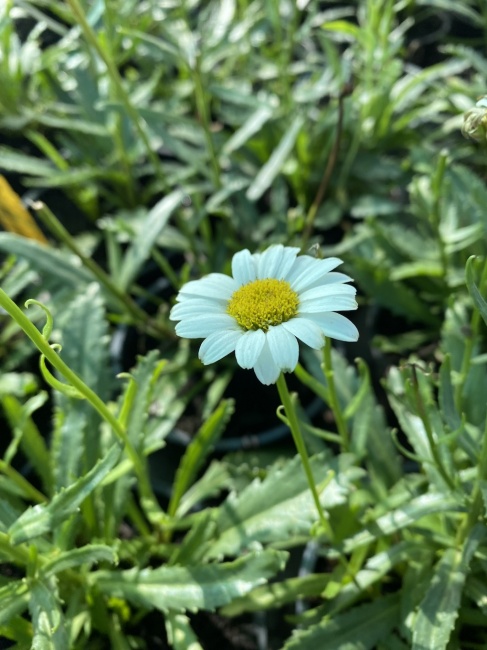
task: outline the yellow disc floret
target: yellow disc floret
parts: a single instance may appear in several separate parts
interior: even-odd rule
[[[297,315],[299,304],[299,297],[287,281],[273,278],[259,279],[242,286],[234,292],[229,301],[227,308],[227,313],[232,316],[244,330],[268,330],[269,326],[275,326],[287,321]]]

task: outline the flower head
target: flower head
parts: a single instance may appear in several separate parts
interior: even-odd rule
[[[479,142],[487,140],[487,95],[479,99],[474,107],[464,114],[464,122],[461,130],[463,135]]]
[[[275,244],[261,254],[252,254],[247,250],[240,251],[232,258],[232,277],[216,272],[195,281],[190,281],[181,288],[170,314],[171,320],[178,321],[175,333],[184,338],[205,338],[199,349],[199,357],[204,364],[212,363],[233,352],[241,368],[254,369],[258,379],[265,385],[275,383],[282,371],[293,371],[298,363],[299,347],[297,339],[314,349],[321,349],[325,342],[325,336],[344,341],[357,341],[358,330],[347,318],[335,312],[356,309],[355,288],[348,284],[351,278],[334,270],[341,262],[339,258],[318,259],[305,255],[298,256],[299,249]]]

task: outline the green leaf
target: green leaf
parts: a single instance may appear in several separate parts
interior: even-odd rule
[[[165,616],[166,629],[169,642],[174,650],[203,650],[203,649],[191,627],[188,617],[183,614],[176,614],[168,611]]]
[[[223,148],[223,153],[227,155],[238,149],[261,129],[264,124],[272,117],[274,110],[271,106],[264,105],[258,107],[248,118],[242,126],[228,139]]]
[[[103,593],[126,600],[135,605],[146,608],[182,612],[186,610],[195,611],[200,609],[211,610],[231,602],[234,598],[242,596],[256,586],[262,584],[282,569],[287,558],[287,553],[268,550],[249,554],[232,562],[226,563],[185,567],[175,567],[165,566],[155,569],[134,569],[116,572],[94,572],[90,574],[90,581]]]
[[[56,579],[52,578],[46,581],[36,580],[31,588],[30,611],[32,617],[32,621],[34,634],[31,649],[34,650],[65,650],[68,646],[68,641],[65,624],[64,617],[57,592]]]
[[[485,539],[486,533],[482,524],[474,527],[461,550],[454,548],[447,549],[436,567],[431,584],[421,603],[413,624],[413,641],[412,650],[446,650],[452,632],[458,615],[464,586],[468,573],[470,561],[480,542]]]
[[[16,255],[28,261],[30,267],[43,275],[48,277],[57,284],[64,287],[69,286],[78,288],[82,285],[92,281],[92,275],[78,264],[74,257],[31,240],[14,234],[0,232],[0,250],[6,253]]]
[[[260,170],[245,194],[248,199],[254,201],[260,198],[264,192],[268,189],[281,170],[294,146],[300,130],[304,123],[304,116],[297,115],[277,147],[274,150],[269,159]]]
[[[43,565],[42,570],[43,575],[48,576],[70,569],[81,566],[88,567],[96,563],[103,562],[114,564],[118,561],[117,553],[113,547],[100,544],[90,544],[90,545],[59,553],[54,558],[50,559]]]
[[[89,472],[67,488],[57,493],[47,505],[41,504],[27,509],[9,529],[9,534],[13,543],[18,544],[44,534],[63,522],[71,515],[77,512],[82,502],[99,484],[117,462],[122,454],[119,444],[114,444],[107,453]]]
[[[82,133],[99,137],[110,137],[110,133],[105,125],[93,122],[75,118],[58,117],[58,116],[46,114],[40,114],[36,116],[36,121],[39,123],[52,128]]]
[[[15,439],[18,433],[22,449],[38,475],[42,481],[43,488],[48,494],[52,488],[52,478],[50,468],[50,458],[45,441],[34,422],[32,414],[46,402],[47,393],[39,392],[23,404],[16,397],[7,395],[0,400]],[[7,450],[4,456],[4,461],[9,462]]]
[[[220,507],[216,519],[216,539],[209,542],[205,558],[214,558],[225,555],[237,555],[252,542],[268,543],[282,541],[297,535],[309,535],[311,526],[317,519],[316,508],[298,455],[282,467],[275,465],[263,481],[255,480],[238,495],[232,493]],[[326,487],[321,491],[320,500],[324,508],[329,509],[345,503],[350,492],[354,488],[352,482],[361,476],[364,471],[351,465],[353,457],[347,456],[329,460],[322,453],[310,459],[312,472],[319,490],[320,483],[327,482]],[[333,476],[330,481],[330,472]]]
[[[476,256],[471,256],[468,260],[466,266],[466,281],[468,289],[476,307],[485,323],[487,326],[487,303],[484,299],[475,282],[474,269],[473,267],[476,259]],[[483,264],[487,264],[485,260]]]
[[[228,605],[221,609],[221,613],[225,616],[237,616],[249,612],[262,612],[267,609],[277,608],[290,603],[294,603],[301,598],[306,598],[319,597],[324,590],[330,578],[331,574],[310,574],[302,577],[292,578],[258,587],[245,596],[235,600]]]
[[[62,347],[61,357],[70,368],[104,401],[109,398],[111,387],[109,372],[108,327],[105,316],[105,308],[98,284],[92,283],[70,302],[55,321],[60,330]],[[55,393],[55,400],[57,408],[56,425],[53,435],[52,450],[52,464],[56,491],[71,484],[80,475],[80,461],[83,457],[87,467],[92,467],[100,454],[100,436],[99,432],[100,416],[87,401],[74,400],[62,394]]]
[[[122,173],[109,170],[103,167],[99,168],[95,167],[83,167],[81,168],[74,168],[64,171],[55,170],[50,173],[48,177],[30,179],[25,183],[30,187],[43,187],[58,188],[76,186],[80,186],[80,188],[91,181],[97,181],[101,179],[108,179],[115,183],[123,184],[127,179]]]
[[[127,436],[139,454],[148,453],[146,436],[150,410],[154,397],[155,386],[164,364],[158,357],[160,351],[154,350],[144,357],[140,357],[137,366],[132,372],[126,388],[120,408],[126,421]],[[114,473],[121,471],[120,475],[106,487],[104,498],[106,508],[105,519],[107,530],[111,530],[115,536],[117,529],[126,513],[131,491],[134,483],[133,468],[130,463],[127,471],[121,472],[127,466],[122,462],[114,468]],[[135,397],[129,396],[135,387]],[[114,477],[110,475],[110,480]]]
[[[408,503],[389,512],[381,516],[372,523],[367,525],[367,529],[360,532],[345,541],[344,546],[344,551],[348,553],[359,547],[370,543],[384,536],[393,533],[406,527],[428,515],[444,512],[458,512],[463,510],[457,499],[447,496],[443,493],[428,493],[413,499]]]
[[[181,202],[184,194],[181,190],[176,190],[165,197],[154,206],[148,214],[143,225],[139,230],[134,241],[127,251],[123,261],[118,284],[121,289],[127,289],[136,277],[144,262],[149,258],[152,247],[156,244],[157,239],[166,225],[172,213]]]
[[[188,446],[177,470],[174,484],[168,509],[168,514],[172,516],[176,515],[179,502],[186,491],[190,487],[206,459],[213,449],[216,442],[222,434],[234,410],[234,400],[223,400],[218,407],[205,421],[191,442]]]
[[[12,172],[16,172],[22,174],[30,174],[36,176],[48,177],[56,171],[53,165],[40,158],[19,153],[14,150],[4,146],[0,146],[0,169]]]
[[[345,20],[336,20],[323,23],[322,28],[325,30],[335,32],[343,36],[347,37],[347,39],[352,41],[360,39],[361,32],[360,28],[356,25],[352,23]]]
[[[328,648],[335,650],[373,650],[378,642],[386,637],[399,622],[400,616],[399,598],[396,594],[387,596],[376,598],[373,603],[357,607],[332,618],[326,618],[318,624],[313,626],[308,631],[295,633],[291,639],[284,645],[283,650],[317,650],[317,648]]]
[[[30,596],[29,588],[25,581],[14,581],[0,588],[0,625],[5,625],[9,623],[14,616],[22,614],[27,607],[29,602]]]

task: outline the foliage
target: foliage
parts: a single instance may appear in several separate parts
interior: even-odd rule
[[[4,433],[0,461],[0,635],[16,648],[151,648],[157,645],[178,650],[212,648],[197,622],[225,617],[227,627],[251,620],[260,633],[249,641],[255,649],[474,650],[487,644],[486,574],[487,442],[486,368],[487,282],[485,150],[487,12],[481,0],[354,0],[348,2],[233,0],[140,1],[8,0],[0,4],[0,236],[1,265],[0,406]],[[176,292],[187,281],[210,272],[228,272],[231,255],[246,246],[253,252],[277,241],[319,256],[341,256],[359,291],[359,344],[303,353],[286,407],[270,414],[271,430],[261,435],[273,386],[260,403],[257,388],[229,359],[203,369],[192,344],[177,339],[168,317]],[[315,494],[288,438],[270,446],[296,423],[309,452]]]

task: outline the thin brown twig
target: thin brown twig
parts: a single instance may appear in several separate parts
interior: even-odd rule
[[[340,148],[343,125],[343,121],[344,109],[343,105],[345,97],[350,94],[350,89],[348,85],[343,88],[338,97],[338,115],[336,131],[336,136],[317,192],[314,200],[308,212],[302,238],[302,249],[305,249],[312,233],[317,212],[322,202],[329,184],[330,179],[338,158],[339,147]]]

